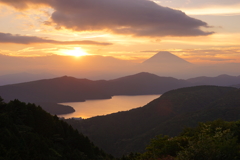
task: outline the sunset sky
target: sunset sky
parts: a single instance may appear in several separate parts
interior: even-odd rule
[[[109,56],[113,56],[117,58],[140,62],[150,57],[160,51],[168,51],[193,63],[218,63],[235,62],[240,63],[240,0],[234,0],[147,0],[0,0],[0,54],[14,56],[42,56],[54,54],[63,55],[87,54]]]

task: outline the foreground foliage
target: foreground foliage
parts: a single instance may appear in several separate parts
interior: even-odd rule
[[[9,160],[7,159],[30,160],[36,160],[61,159],[72,160],[76,159],[81,160],[87,160],[91,159],[94,160],[103,159],[105,160],[114,158],[108,155],[98,148],[86,137],[79,133],[75,130],[69,125],[61,120],[57,116],[53,116],[44,111],[41,107],[38,107],[33,104],[26,104],[17,100],[12,101],[8,103],[3,102],[2,98],[0,98],[0,159]]]
[[[159,135],[152,139],[150,143],[146,149],[146,152],[140,155],[135,154],[137,155],[130,157],[129,156],[123,157],[127,160],[240,160],[240,121],[233,122],[229,122],[221,120],[215,120],[215,121],[203,123],[199,123],[198,127],[194,128],[187,128],[178,136],[171,138],[168,136]]]

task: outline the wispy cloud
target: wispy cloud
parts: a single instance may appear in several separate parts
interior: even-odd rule
[[[166,6],[170,6],[174,8],[183,8],[181,7],[190,8],[202,7],[211,6],[232,6],[240,3],[239,0],[151,0],[161,5]]]
[[[20,0],[16,1],[12,0],[0,0],[0,2],[10,5],[18,9],[25,9],[32,5],[47,5],[56,10],[51,14],[50,25],[56,24],[58,28],[64,27],[65,28],[77,31],[103,31],[118,34],[137,36],[153,37],[174,36],[203,36],[212,34],[213,32],[204,31],[199,28],[204,27],[208,27],[208,24],[200,20],[192,18],[180,11],[160,6],[152,1],[146,0],[76,0]]]
[[[184,8],[182,9],[186,14],[191,15],[228,15],[226,16],[235,15],[240,15],[240,2],[239,4],[230,6],[214,6],[198,8],[188,8],[184,9]]]
[[[85,40],[81,41],[58,41],[45,38],[42,38],[34,36],[29,36],[15,35],[8,33],[1,33],[0,31],[0,43],[8,43],[25,44],[43,43],[57,44],[70,45],[104,45],[111,45],[111,43],[101,42]]]
[[[235,60],[236,59],[231,59],[217,58],[199,58],[199,60],[204,60],[216,62],[226,62]]]

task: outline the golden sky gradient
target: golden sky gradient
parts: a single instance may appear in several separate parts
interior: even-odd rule
[[[193,63],[217,63],[240,62],[240,0],[225,1],[209,0],[174,0],[170,1],[158,0],[153,1],[145,0],[100,0],[96,1],[90,0],[86,1],[82,0],[7,0],[0,0],[0,54],[14,56],[42,56],[54,54],[63,55],[74,55],[78,56],[86,54],[96,55],[111,56],[118,58],[140,62],[150,57],[160,51],[168,51]]]

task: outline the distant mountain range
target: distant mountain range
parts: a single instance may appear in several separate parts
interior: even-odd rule
[[[16,84],[10,85],[0,86],[0,96],[7,100],[18,99],[25,102],[30,102],[39,103],[46,102],[50,103],[73,102],[78,102],[87,100],[92,99],[106,99],[110,98],[115,95],[134,95],[157,94],[161,94],[165,92],[173,89],[185,87],[191,85],[190,83],[183,80],[179,80],[174,78],[168,77],[161,77],[148,73],[141,73],[109,81],[103,80],[93,81],[86,79],[79,79],[67,76],[51,79],[40,80],[36,81]]]
[[[144,72],[142,72],[137,74],[124,77],[112,80],[109,80],[108,82],[110,86],[109,90],[111,90],[112,95],[138,95],[157,94],[161,94],[167,91],[188,86],[191,86],[191,83],[185,81],[170,77],[161,77],[150,73]]]
[[[229,86],[233,85],[238,84],[240,83],[240,76],[234,76],[224,75],[220,75],[216,77],[207,77],[205,76],[193,78],[187,79],[188,82],[190,82],[195,85],[208,85],[225,86]]]
[[[40,73],[47,73],[58,76],[66,75],[78,78],[87,78],[93,80],[105,79],[106,80],[114,79],[128,75],[130,75],[141,72],[147,72],[155,74],[164,77],[174,77],[180,79],[187,79],[202,76],[215,77],[219,75],[226,74],[236,76],[240,75],[240,63],[233,63],[205,64],[203,65],[190,63],[177,55],[164,51],[162,51],[157,53],[148,59],[141,63],[137,63],[133,61],[127,60],[123,60],[116,58],[108,56],[92,55],[84,56],[77,58],[70,56],[63,56],[53,55],[41,57],[13,57],[0,54],[0,76],[3,75],[19,73],[29,73],[33,74]],[[19,83],[23,80],[31,81],[37,79],[29,78],[19,78],[17,77],[14,79],[8,76],[8,82],[3,79],[1,83],[1,76],[0,79],[0,85],[11,84],[9,83],[15,82]],[[51,77],[45,77],[48,78],[53,78]]]
[[[203,76],[181,80],[179,81],[187,81],[184,83],[190,83],[193,85],[208,85],[227,86],[238,86],[236,85],[240,83],[240,75],[238,76],[232,76],[224,74],[215,77],[211,77]],[[45,73],[40,74],[22,73],[17,73],[15,74],[9,74],[1,76],[0,77],[0,86],[12,84],[15,84],[29,82],[45,79],[55,78],[55,76],[51,74]],[[155,80],[160,80],[156,78],[156,77],[160,77],[154,74],[149,73],[149,76],[145,76],[144,75],[143,73],[148,73],[146,72],[140,72],[143,74],[139,74],[127,76],[120,78],[114,79],[109,81],[113,83],[118,83],[117,81],[126,79],[130,80],[131,78],[134,82],[134,80],[139,79],[136,81],[142,81],[144,80],[153,83],[157,83],[153,81]],[[161,77],[162,78],[161,80],[164,80],[164,78],[168,78],[169,79],[171,77]],[[174,79],[176,78],[172,78],[172,80]],[[149,77],[148,78],[148,79],[145,78]]]
[[[192,127],[197,126],[198,122],[204,122],[219,119],[230,121],[239,120],[240,116],[240,89],[229,87],[205,86],[199,86],[195,87],[191,87],[174,90],[165,93],[160,97],[142,107],[123,112],[119,112],[104,116],[99,116],[80,121],[72,120],[65,120],[81,132],[86,135],[98,146],[102,148],[109,153],[119,157],[124,154],[132,152],[142,152],[148,143],[149,143],[150,139],[160,134],[174,136],[178,135],[185,127]]]
[[[216,77],[200,77],[184,80],[177,79],[170,77],[161,77],[150,73],[142,72],[137,74],[111,80],[100,80],[94,81],[86,79],[79,79],[72,77],[65,76],[57,78],[41,80],[10,85],[0,86],[0,95],[6,100],[18,99],[25,102],[30,102],[34,103],[41,104],[43,108],[51,113],[56,114],[62,114],[67,113],[74,112],[74,109],[66,106],[62,106],[56,105],[56,103],[67,102],[79,102],[92,99],[106,99],[110,98],[115,95],[138,95],[161,94],[171,90],[190,86],[203,85],[233,86],[239,83],[240,76],[233,76],[223,75]],[[57,106],[60,107],[58,110]]]

